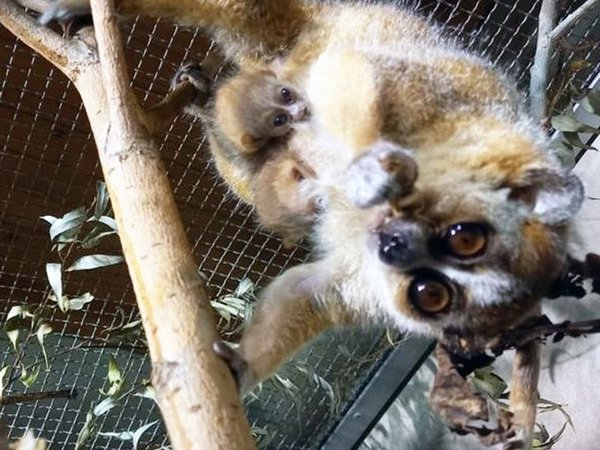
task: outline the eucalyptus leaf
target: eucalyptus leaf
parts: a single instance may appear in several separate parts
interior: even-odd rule
[[[50,215],[44,215],[39,218],[45,221],[51,225],[53,225],[58,219],[57,217]]]
[[[79,450],[84,445],[94,432],[96,428],[96,417],[92,411],[88,411],[86,415],[86,420],[81,430],[79,431],[76,444],[75,446],[75,450]]]
[[[103,181],[98,180],[96,184],[96,199],[95,203],[94,216],[99,219],[106,211],[109,201],[109,197],[106,185]]]
[[[113,396],[117,394],[120,390],[123,384],[121,373],[116,360],[114,356],[110,355],[109,360],[108,369],[108,373],[107,377],[110,384],[110,389],[103,395]]]
[[[595,149],[594,147],[584,143],[580,138],[578,133],[570,132],[562,132],[563,136],[567,143],[575,147],[583,149]]]
[[[94,416],[99,417],[105,414],[112,409],[117,405],[117,403],[115,399],[111,397],[107,397],[94,407],[92,411]]]
[[[81,242],[81,248],[88,249],[96,247],[103,239],[109,236],[117,234],[117,232],[112,230],[108,231],[103,231],[104,227],[96,226],[85,236]]]
[[[76,233],[86,219],[85,208],[81,207],[66,214],[61,218],[56,220],[51,226],[49,230],[50,238],[52,240],[65,233],[70,231]],[[71,234],[69,238],[74,237]]]
[[[133,445],[135,450],[137,450],[140,438],[147,430],[158,423],[158,420],[151,422],[142,426],[133,432]]]
[[[49,369],[49,362],[46,350],[44,343],[44,337],[52,332],[52,328],[49,324],[45,323],[41,323],[38,328],[36,335],[42,349],[43,354],[45,362],[46,368]]]
[[[592,90],[580,102],[583,107],[589,112],[596,115],[600,115],[600,90]]]
[[[115,219],[109,216],[104,215],[97,219],[99,220],[97,221],[107,226],[116,232],[118,231],[117,224]]]
[[[68,300],[68,310],[82,310],[84,306],[94,300],[94,297],[91,293],[87,292],[79,296],[69,299]]]
[[[558,115],[551,117],[551,126],[556,129],[561,131],[572,132],[578,132],[582,125],[574,116],[570,115]]]
[[[117,439],[121,441],[132,441],[134,436],[134,433],[130,431],[124,431],[122,432],[99,432],[98,435],[106,437],[113,438]]]
[[[476,387],[494,399],[498,399],[507,388],[507,383],[499,376],[491,371],[491,368],[476,369],[473,374],[473,381]]]
[[[73,265],[69,267],[66,271],[90,270],[99,268],[118,264],[123,261],[123,257],[118,255],[93,254],[95,255],[90,255],[84,256],[75,261]]]
[[[19,334],[21,330],[30,330],[32,322],[33,315],[26,306],[13,306],[9,311],[3,327],[11,343],[14,350],[17,351]]]
[[[29,373],[23,365],[19,379],[26,388],[30,388],[34,384],[38,377],[40,372],[40,367],[36,365]]]
[[[156,404],[156,393],[154,387],[151,385],[147,385],[143,391],[141,392],[135,393],[134,396],[150,399],[154,401]]]
[[[46,263],[46,273],[51,287],[53,292],[56,299],[61,299],[63,295],[62,274],[62,264],[58,263]]]
[[[10,367],[8,366],[6,366],[1,369],[0,370],[0,399],[2,399],[4,390],[4,379]]]

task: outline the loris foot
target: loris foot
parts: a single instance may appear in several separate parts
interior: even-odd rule
[[[190,107],[198,106],[199,107],[204,107],[212,95],[214,91],[212,78],[202,65],[195,62],[186,63],[178,69],[171,82],[171,90],[173,90],[182,83],[188,82],[195,88],[196,94],[193,102]]]
[[[376,144],[363,155],[356,159],[349,167],[344,182],[346,192],[351,201],[360,208],[364,208],[379,204],[385,201],[393,201],[411,193],[418,175],[418,169],[416,163],[408,151],[397,145],[385,141],[381,141]]]
[[[51,22],[68,23],[77,21],[85,17],[91,16],[91,10],[89,0],[59,0],[52,3],[52,5],[45,10],[38,20],[41,24],[46,25]]]
[[[213,350],[229,367],[238,387],[239,391],[242,395],[249,391],[254,384],[250,373],[248,364],[244,358],[235,350],[222,341],[213,342]]]

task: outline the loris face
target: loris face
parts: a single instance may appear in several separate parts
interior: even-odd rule
[[[258,80],[251,86],[246,98],[246,107],[241,109],[241,120],[245,125],[247,136],[256,141],[263,141],[287,135],[293,128],[294,124],[304,120],[307,115],[306,105],[296,90],[290,85],[279,82],[273,75],[265,75],[262,79]]]
[[[569,218],[579,209],[583,196],[582,185],[576,177],[556,169],[528,169],[515,181],[513,174],[503,181],[500,177],[492,183],[475,177],[467,172],[461,177],[458,171],[447,181],[420,173],[413,193],[398,201],[372,208],[375,222],[369,224],[367,252],[375,256],[386,284],[383,288],[386,308],[401,326],[426,332],[442,339],[447,334],[491,336],[525,319],[544,295],[550,283],[565,266]]]

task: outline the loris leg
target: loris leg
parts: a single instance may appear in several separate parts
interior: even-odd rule
[[[122,0],[116,0],[119,12],[130,16],[141,15],[163,18],[181,24],[204,27],[211,32],[230,56],[274,56],[290,45],[299,32],[311,19],[312,11],[317,8],[296,0]],[[90,13],[89,0],[58,0],[41,16],[40,21],[46,23],[53,21],[68,21]]]
[[[514,421],[518,427],[520,434],[519,438],[529,449],[533,433],[539,396],[537,387],[538,383],[540,367],[540,343],[537,341],[531,341],[521,347],[517,348],[513,362],[512,384],[509,398],[511,411],[514,413]]]
[[[325,330],[339,324],[348,324],[352,322],[352,316],[345,307],[333,299],[317,300],[317,296],[324,293],[325,267],[318,263],[301,265],[290,269],[272,282],[261,294],[250,325],[243,335],[238,352],[241,362],[216,349],[230,365],[239,382],[241,392],[245,392],[254,385],[274,373],[284,362],[307,342]]]

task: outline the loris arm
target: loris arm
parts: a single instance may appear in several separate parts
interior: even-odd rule
[[[257,383],[267,378],[307,342],[325,330],[336,325],[352,324],[352,315],[342,303],[330,298],[317,298],[318,293],[322,293],[327,282],[323,263],[312,263],[298,266],[290,269],[273,281],[261,294],[250,325],[245,331],[240,344],[239,355],[246,364],[242,373],[234,367],[236,362],[228,361],[238,377],[241,392],[245,392]]]
[[[300,31],[310,20],[316,8],[299,0],[116,0],[118,11],[128,16],[141,15],[158,17],[181,24],[206,28],[223,47],[226,53],[235,60],[245,56],[275,56],[289,46]],[[43,24],[54,20],[65,21],[90,14],[89,0],[58,0],[39,18]]]

